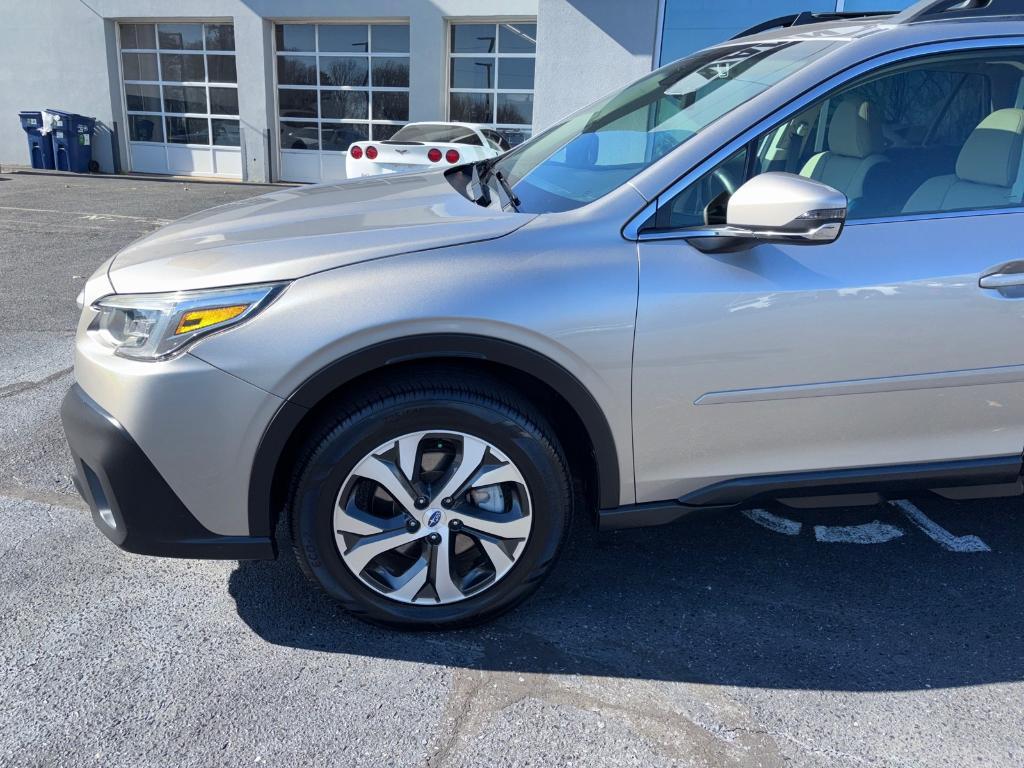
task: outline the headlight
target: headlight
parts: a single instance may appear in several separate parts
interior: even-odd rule
[[[198,338],[243,322],[270,304],[284,290],[285,284],[279,283],[221,289],[158,294],[110,295],[95,302],[92,306],[99,314],[90,327],[103,342],[114,348],[117,355],[140,360],[154,360],[163,359],[183,351],[185,347]]]

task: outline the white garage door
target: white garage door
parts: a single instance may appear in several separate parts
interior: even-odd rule
[[[280,179],[290,181],[315,182],[344,179],[346,150],[353,141],[388,139],[409,118],[409,26],[405,24],[277,24],[275,30],[276,83],[280,156]]]
[[[241,178],[242,174],[234,36],[233,25],[218,23],[137,23],[119,25],[122,81],[128,125],[131,169],[137,172],[182,175],[206,175]]]

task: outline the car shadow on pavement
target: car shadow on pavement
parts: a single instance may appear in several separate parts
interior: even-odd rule
[[[430,633],[407,633],[375,628],[351,618],[305,581],[287,545],[277,562],[244,562],[231,574],[229,588],[242,619],[266,641],[292,647],[484,670],[591,675],[757,687],[865,691],[911,690],[1024,680],[1024,529],[1016,512],[991,504],[962,516],[992,544],[992,553],[950,553],[914,531],[883,545],[821,545],[811,535],[788,537],[766,531],[735,512],[665,527],[600,535],[580,526],[552,576],[530,600],[496,621],[475,629]],[[861,510],[842,513],[863,521],[879,514]]]

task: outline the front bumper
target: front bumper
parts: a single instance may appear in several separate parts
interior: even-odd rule
[[[65,396],[61,410],[63,426],[76,466],[76,486],[90,507],[95,524],[113,542],[126,551],[141,554],[171,557],[229,559],[273,559],[276,554],[272,538],[216,534],[205,528],[185,506],[124,427],[94,401],[76,383]]]

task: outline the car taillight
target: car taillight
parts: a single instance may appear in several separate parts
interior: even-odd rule
[[[453,149],[451,149],[446,152],[445,158],[448,163],[452,164],[457,163],[460,159],[460,155],[458,151]]]
[[[378,151],[376,147],[372,146],[368,146],[365,151],[366,157],[371,160],[375,160],[378,155]]]
[[[427,154],[428,159],[432,162],[439,162],[442,158],[442,152],[437,148],[431,148]]]
[[[363,151],[361,147],[357,145],[351,145],[349,152],[350,156],[355,159],[361,159],[363,155]]]

